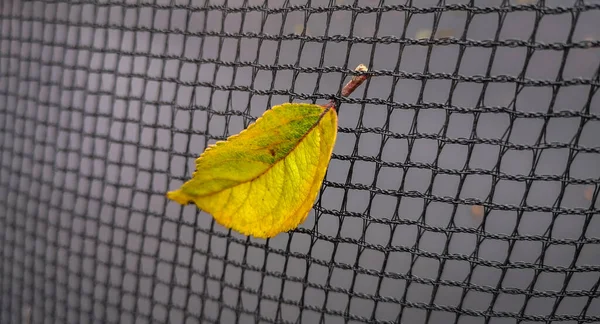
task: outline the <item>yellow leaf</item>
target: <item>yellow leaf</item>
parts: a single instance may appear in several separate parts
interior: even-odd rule
[[[337,115],[335,109],[313,104],[296,104],[286,103],[269,109],[255,122],[242,132],[207,148],[196,161],[196,169],[191,180],[186,182],[178,189],[167,193],[168,198],[184,205],[193,202],[199,208],[212,215],[218,223],[246,235],[251,235],[258,238],[268,238],[295,228],[305,220],[314,203],[330,160],[337,134]]]

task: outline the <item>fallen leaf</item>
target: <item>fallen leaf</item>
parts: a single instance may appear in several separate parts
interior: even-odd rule
[[[295,228],[304,221],[313,205],[322,182],[332,153],[337,133],[337,115],[335,109],[330,109],[314,104],[296,104],[286,103],[269,109],[256,121],[243,131],[211,146],[196,160],[196,169],[192,178],[175,191],[168,192],[167,197],[183,205],[193,202],[201,209],[212,215],[218,223],[246,235],[250,235],[260,238],[268,238]]]
[[[337,115],[333,101],[324,106],[302,103],[285,103],[268,110],[245,130],[222,141],[209,146],[196,161],[196,169],[191,179],[186,182],[178,189],[167,192],[167,198],[183,205],[193,203],[200,209],[212,215],[219,224],[244,234],[260,238],[269,238],[281,233],[295,228],[305,220],[312,207],[322,183],[332,154],[337,134]],[[348,96],[368,77],[367,73],[353,76],[351,81],[342,89],[342,96]],[[362,64],[357,67],[355,71],[366,72],[367,68]]]

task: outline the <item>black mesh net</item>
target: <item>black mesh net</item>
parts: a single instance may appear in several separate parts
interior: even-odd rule
[[[411,1],[379,0],[300,0],[44,1],[2,0],[0,8],[0,323],[600,323],[600,40],[600,1],[544,0]],[[192,175],[195,159],[207,145],[243,129],[270,107],[287,101],[325,103],[333,97],[339,100],[339,133],[332,160],[318,199],[307,220],[296,230],[265,240],[248,238],[217,225],[208,214],[166,200],[165,192],[176,188]],[[370,67],[372,77],[347,99],[339,97],[340,90],[360,62]]]

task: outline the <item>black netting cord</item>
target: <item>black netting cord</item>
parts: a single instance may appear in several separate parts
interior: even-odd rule
[[[600,267],[598,252],[600,180],[592,164],[588,173],[574,172],[579,158],[599,162],[600,144],[585,142],[586,132],[600,124],[599,96],[600,80],[599,39],[581,39],[577,29],[600,12],[599,2],[578,0],[557,6],[542,0],[526,4],[502,0],[488,7],[475,0],[456,5],[440,0],[426,6],[414,1],[391,5],[389,1],[280,1],[228,1],[186,4],[109,1],[13,1],[0,4],[0,323],[127,323],[131,322],[234,323],[500,323],[599,323]],[[283,100],[319,102],[334,99],[341,115],[357,110],[356,119],[339,127],[339,136],[351,141],[331,157],[348,168],[342,177],[327,174],[310,222],[281,237],[264,241],[243,237],[220,227],[193,207],[172,207],[164,198],[165,190],[188,179],[200,147],[228,137],[240,119],[244,128],[257,118],[255,100],[269,108]],[[361,63],[378,67],[377,48],[385,45],[396,46],[397,53],[384,68],[370,69],[371,78],[350,99],[339,96],[342,84],[328,88],[328,74],[343,80],[354,74],[355,51],[361,50]],[[443,27],[444,17],[454,11],[465,15],[454,37],[416,39],[408,30],[425,14],[432,36]],[[504,49],[524,51],[523,68],[516,74],[493,70]],[[413,101],[391,90],[387,96],[372,96],[378,78],[389,80],[392,89],[401,88],[404,80],[420,84]],[[533,77],[530,73],[540,52],[560,55],[553,77]],[[561,26],[567,31],[564,41],[539,41],[547,17],[569,17]],[[506,39],[502,34],[513,15],[528,15],[532,27],[523,39]],[[472,74],[463,72],[471,49],[490,50],[484,72]],[[495,33],[486,39],[471,39],[470,33],[479,16],[495,17]],[[500,136],[481,136],[485,115],[507,118],[506,130]],[[573,77],[569,63],[579,53],[593,53],[590,74]],[[451,72],[435,71],[436,49],[455,48]],[[550,100],[539,109],[518,100],[532,89],[548,90]],[[567,159],[562,172],[544,172],[547,152],[562,151]],[[557,120],[574,120],[578,126],[569,140],[553,140]],[[448,167],[441,152],[455,145],[464,148],[464,166]],[[531,155],[527,172],[511,172],[504,169],[516,152]],[[471,166],[480,146],[498,149],[490,167]],[[539,132],[524,142],[514,135],[522,121],[538,122]],[[469,196],[472,177],[490,178],[489,192],[480,197]],[[549,222],[541,232],[523,230],[525,221],[537,214],[549,215]],[[512,86],[508,105],[489,104],[496,85]],[[558,184],[556,198],[541,204],[535,196],[540,184]],[[389,36],[383,30],[385,14],[400,14],[401,33]],[[562,107],[559,96],[575,88],[584,99],[582,106]],[[442,112],[444,122],[436,133],[421,130],[430,112]],[[456,90],[466,84],[479,86],[474,106],[465,104]],[[426,48],[418,73],[405,68],[412,48]],[[453,136],[452,118],[471,116],[468,136]],[[463,223],[464,206],[482,208],[481,222],[474,227]],[[436,82],[447,82],[450,91],[443,101],[433,99],[426,89]],[[455,193],[437,195],[435,185],[449,176],[457,178]],[[427,184],[417,191],[407,175],[415,170],[430,172]],[[570,189],[577,186],[591,188],[585,203],[572,204]],[[386,158],[386,148],[394,141],[406,142],[406,152],[394,159]],[[400,111],[413,113],[407,129],[394,128],[392,115]],[[504,202],[506,182],[523,187],[519,201]],[[337,34],[332,27],[339,12],[350,16],[346,34]],[[523,261],[514,257],[525,244],[539,246],[534,259]],[[403,173],[394,189],[381,183],[387,168]],[[417,159],[423,140],[435,143],[433,158],[426,161]],[[473,239],[470,253],[456,252],[453,242],[464,235]],[[440,225],[431,219],[437,204],[446,205],[447,224]],[[509,228],[499,233],[494,219],[507,213],[515,217]],[[573,218],[577,234],[560,236],[565,215]],[[365,16],[373,17],[372,36],[356,32]],[[361,142],[375,135],[378,147],[373,154],[365,154]],[[402,206],[415,199],[423,203],[413,216],[402,212]],[[385,215],[378,207],[380,197],[392,198],[393,212]],[[213,67],[208,78],[197,69],[192,81],[187,78],[189,66]],[[303,32],[290,34],[286,28],[299,13]],[[364,165],[373,166],[372,181],[356,182],[356,177],[365,172]],[[369,231],[378,225],[387,228],[383,240],[374,240]],[[406,227],[415,230],[411,243],[396,241]],[[386,112],[376,127],[369,120],[370,109]],[[461,264],[466,270],[460,280],[450,276],[453,264]],[[309,34],[314,19],[325,20],[322,33]],[[271,42],[275,44],[271,62],[259,59]],[[119,63],[143,57],[139,68],[125,68]],[[514,273],[530,274],[525,284],[513,285]],[[500,257],[489,255],[488,241],[505,251]],[[202,40],[196,54],[189,54],[184,44]],[[357,193],[367,197],[359,212],[352,203]],[[307,49],[317,58],[313,67],[302,60]],[[423,273],[422,260],[435,262],[433,273]],[[558,263],[553,251],[558,247],[570,250]],[[332,206],[327,197],[331,192],[340,192],[339,204]],[[442,235],[436,250],[430,247],[429,235]],[[335,64],[327,59],[330,51],[339,51],[343,47]],[[291,75],[288,85],[275,80],[284,73]],[[280,24],[274,32],[269,17],[280,17]],[[309,87],[302,84],[305,75],[316,76]],[[299,46],[292,55],[285,47],[289,41]],[[226,22],[233,17],[240,20],[234,31]],[[493,282],[482,282],[477,271],[484,271]],[[234,52],[225,54],[230,40],[237,41]],[[405,255],[402,272],[394,256]],[[156,44],[177,51],[158,50],[146,44]],[[194,26],[196,15],[205,15],[200,26]],[[104,44],[88,41],[89,31]],[[349,234],[345,228],[359,224],[356,233]],[[483,308],[472,300],[487,297]],[[242,40],[255,42],[251,49],[242,45]],[[210,22],[207,15],[219,16],[218,23]],[[392,294],[385,288],[402,283]],[[363,278],[370,278],[370,289],[364,288]],[[429,293],[418,295],[419,287],[427,287]],[[380,264],[370,259],[374,254],[382,257]],[[150,72],[161,61],[160,73]],[[237,82],[248,73],[249,83]],[[550,286],[547,277],[560,278]],[[259,28],[245,28],[255,20]],[[238,104],[240,93],[246,103]]]

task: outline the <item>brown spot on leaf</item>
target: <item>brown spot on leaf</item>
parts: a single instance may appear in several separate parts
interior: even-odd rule
[[[271,149],[269,149],[269,154],[270,152],[271,156],[275,156],[275,150]]]

